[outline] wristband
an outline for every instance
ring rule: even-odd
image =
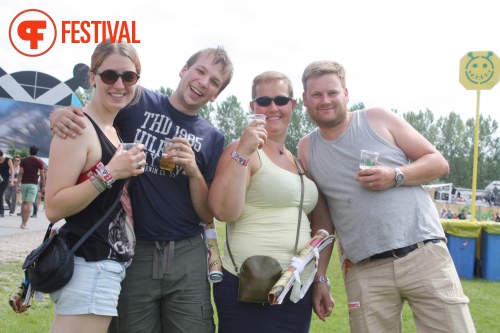
[[[97,176],[106,182],[108,186],[106,187],[111,188],[111,186],[115,181],[112,176],[106,169],[103,163],[101,162],[100,162],[95,166],[97,167],[95,171],[96,171]]]
[[[250,160],[242,157],[236,153],[236,150],[233,150],[231,154],[232,158],[238,162],[240,164],[244,166],[247,166]]]
[[[113,187],[109,183],[104,177],[104,176],[100,170],[99,169],[95,169],[95,176],[102,184],[104,186],[108,189],[110,189]]]
[[[318,283],[326,282],[327,285],[329,290],[331,290],[331,287],[330,282],[328,278],[324,276],[319,276],[321,277],[314,278],[313,282]]]
[[[96,177],[93,171],[89,171],[87,175],[87,176],[94,186],[98,191],[100,193],[104,192],[106,189],[106,187],[101,180]]]
[[[317,283],[320,282],[329,282],[329,279],[327,277],[323,276],[319,276],[319,277],[314,278],[313,282]]]

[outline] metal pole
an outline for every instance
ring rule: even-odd
[[[477,90],[476,118],[475,131],[474,151],[473,170],[472,196],[471,211],[471,221],[474,222],[475,220],[476,192],[477,174],[478,152],[479,129],[480,123],[480,90]]]

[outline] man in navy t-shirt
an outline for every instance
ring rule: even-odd
[[[137,241],[133,263],[127,270],[127,276],[123,282],[118,307],[119,317],[111,323],[110,332],[215,332],[207,271],[207,252],[199,222],[208,223],[213,221],[213,215],[207,205],[208,189],[224,146],[224,135],[199,115],[198,110],[209,102],[214,102],[232,78],[233,66],[226,52],[222,48],[200,50],[190,57],[179,74],[181,79],[177,88],[170,98],[143,88],[138,103],[121,110],[114,121],[124,142],[138,142],[145,145],[146,160],[145,173],[131,180],[128,190],[131,198],[135,234]],[[54,133],[62,137],[69,135],[73,137],[78,133],[77,126],[83,127],[79,116],[84,115],[79,108],[69,107],[51,114],[51,123]],[[167,155],[177,164],[171,172],[161,169],[159,165],[166,138],[173,138],[174,143]],[[60,120],[65,116],[76,122],[68,127]]]

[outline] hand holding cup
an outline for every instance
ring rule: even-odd
[[[136,142],[132,143],[122,143],[123,151],[124,152],[125,152],[132,149],[138,145],[140,144]]]
[[[160,169],[162,169],[168,171],[173,171],[176,163],[172,160],[172,157],[168,157],[167,148],[173,144],[176,143],[170,138],[165,138],[165,142],[163,146],[161,159],[160,162]]]
[[[360,158],[359,169],[366,169],[372,167],[376,165],[378,160],[379,154],[378,152],[366,150],[361,150]]]
[[[265,121],[266,119],[266,115],[262,114],[251,114],[246,117],[247,122],[247,126],[250,125],[253,121],[257,120],[261,120]],[[260,124],[258,125],[263,127],[266,125],[264,124]]]

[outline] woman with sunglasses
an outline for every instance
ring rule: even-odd
[[[14,161],[13,166],[13,182],[11,187],[9,183],[9,186],[5,192],[5,200],[9,208],[9,215],[11,216],[15,216],[15,214],[17,203],[17,193],[16,188],[17,182],[17,178],[20,168],[20,156],[16,155],[13,160]]]
[[[99,220],[120,196],[126,181],[129,177],[144,173],[145,156],[142,144],[123,153],[120,139],[112,123],[119,110],[139,99],[140,89],[136,84],[139,78],[141,67],[137,53],[132,44],[120,43],[111,43],[107,41],[97,46],[91,58],[89,78],[94,90],[90,103],[83,108],[86,126],[81,135],[73,140],[64,140],[55,135],[52,141],[49,158],[52,165],[48,171],[45,199],[46,216],[53,224],[65,218],[65,224],[61,227],[59,232],[66,240],[70,248]],[[106,332],[112,317],[117,315],[117,306],[121,282],[125,276],[125,270],[134,255],[135,238],[132,227],[120,202],[108,217],[76,251],[74,273],[70,282],[61,289],[50,294],[55,306],[51,332]],[[113,245],[117,242],[121,244],[119,252]]]
[[[277,259],[283,270],[289,266],[293,257],[304,248],[317,230],[322,229],[332,232],[333,226],[330,220],[310,223],[307,216],[318,203],[318,192],[314,183],[304,176],[304,195],[297,253],[294,252],[301,198],[301,180],[293,155],[284,147],[287,131],[296,102],[293,98],[293,90],[290,80],[283,74],[276,72],[265,72],[254,78],[250,106],[254,113],[266,115],[266,120],[254,120],[244,131],[240,139],[233,142],[226,147],[218,163],[216,174],[209,193],[209,204],[217,219],[227,223],[227,239],[223,259],[223,280],[214,285],[214,297],[219,319],[219,333],[233,332],[236,326],[239,332],[309,332],[312,311],[312,302],[316,302],[315,311],[322,320],[330,314],[333,304],[326,283],[315,283],[297,303],[292,302],[289,294],[280,306],[267,303],[247,303],[237,301],[239,280],[227,248],[227,242],[237,267],[250,256],[257,255],[271,256]],[[324,276],[329,255],[321,258],[317,276]],[[305,267],[300,277],[303,284],[313,272],[312,263]],[[317,207],[325,209],[323,200]]]

